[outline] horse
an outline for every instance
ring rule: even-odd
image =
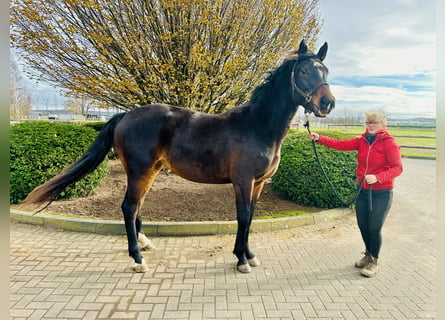
[[[141,216],[139,211],[146,195],[160,170],[165,166],[178,176],[199,183],[222,184],[229,183],[233,185],[236,202],[237,231],[233,253],[238,259],[236,267],[241,274],[251,272],[251,268],[261,264],[249,247],[249,230],[256,204],[265,183],[276,171],[280,160],[280,150],[282,142],[290,127],[290,123],[299,106],[303,106],[306,113],[312,113],[318,117],[326,117],[335,106],[335,99],[327,82],[328,68],[323,64],[327,51],[326,41],[316,54],[309,50],[303,39],[298,49],[267,76],[263,83],[254,89],[248,102],[219,114],[206,114],[166,104],[152,104],[138,107],[128,112],[116,114],[106,123],[96,138],[78,161],[47,182],[35,188],[22,202],[23,206],[40,205],[49,201],[69,185],[77,181],[95,169],[103,160],[111,148],[116,152],[127,174],[127,189],[121,206],[127,235],[129,256],[134,259],[133,272],[146,272],[149,267],[139,251],[153,247],[150,241],[143,233]]]

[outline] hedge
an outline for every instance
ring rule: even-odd
[[[281,150],[281,159],[279,167],[272,179],[272,188],[276,193],[285,198],[306,207],[330,208],[341,207],[342,203],[337,198],[331,189],[317,162],[312,145],[305,132],[300,132],[287,135],[283,143]],[[348,152],[334,150],[318,144],[316,146],[320,160],[330,180],[342,199],[348,201],[353,198],[356,188],[356,181],[355,172],[357,160],[357,155],[356,151]],[[332,131],[320,131],[318,133],[338,139],[350,139],[351,136],[340,132]]]
[[[107,123],[102,121],[99,121],[95,122],[88,122],[84,124],[83,125],[83,126],[94,129],[95,131],[100,132],[103,127],[103,126]]]
[[[20,203],[26,196],[31,191],[37,186],[45,182],[76,161],[88,147],[98,134],[97,130],[76,124],[41,122],[25,122],[11,126],[10,132],[10,203]],[[107,159],[104,160],[95,171],[67,188],[55,199],[70,199],[78,197],[91,195],[104,177],[108,174]]]

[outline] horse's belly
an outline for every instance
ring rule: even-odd
[[[164,164],[173,172],[177,175],[188,180],[200,183],[220,184],[229,183],[231,182],[228,175],[228,171],[217,165],[220,163],[206,163],[188,160],[188,161],[171,160],[169,161],[164,161]]]
[[[224,184],[229,183],[231,182],[229,178],[220,176],[221,177],[215,176],[213,176],[200,173],[201,174],[195,174],[187,172],[188,173],[181,172],[177,172],[173,171],[174,173],[183,178],[191,181],[199,183],[218,184]]]

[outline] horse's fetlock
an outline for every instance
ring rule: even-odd
[[[251,259],[255,258],[255,257],[254,253],[249,250],[246,250],[245,254],[247,259]]]
[[[133,268],[134,272],[141,273],[147,272],[148,271],[148,267],[145,261],[145,259],[142,259],[140,263],[135,262],[135,263],[132,268]]]

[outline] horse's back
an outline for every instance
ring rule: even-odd
[[[189,110],[182,109],[163,104],[154,104],[136,108],[126,113],[121,121],[116,128],[115,133],[115,140],[117,144],[136,144],[143,141],[150,142],[152,137],[160,135],[164,131],[172,131],[172,132],[164,132],[163,136],[166,138],[171,134],[175,128],[188,121],[192,114],[193,113]]]
[[[191,180],[202,182],[213,179],[209,173],[209,168],[217,166],[217,162],[224,158],[222,149],[215,150],[215,145],[219,144],[215,139],[215,133],[220,132],[223,128],[222,116],[205,114],[164,104],[154,104],[134,109],[126,114],[116,128],[114,139],[114,147],[127,170],[135,166],[151,166],[156,162],[161,161],[177,174]],[[195,172],[197,167],[200,173]],[[214,154],[219,153],[219,157]],[[202,175],[207,177],[197,177]]]

